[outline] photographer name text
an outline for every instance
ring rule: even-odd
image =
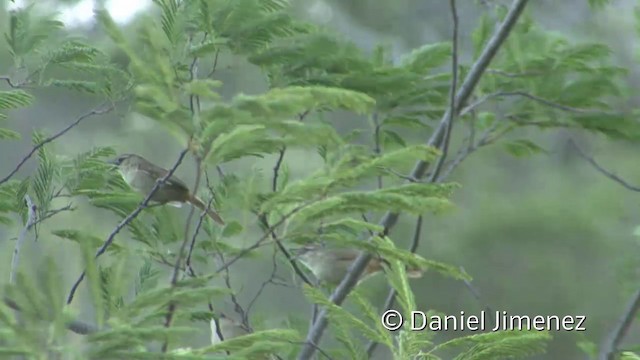
[[[567,315],[563,316],[553,315],[542,316],[514,315],[509,314],[505,311],[497,311],[491,314],[481,310],[480,315],[468,315],[462,310],[459,315],[429,315],[421,311],[412,311],[409,319],[405,319],[401,312],[395,310],[387,310],[381,317],[382,324],[388,331],[395,331],[407,325],[409,330],[414,331],[428,330],[433,331],[484,331],[489,330],[493,332],[509,330],[561,331],[586,331],[584,324],[586,317],[578,315]]]

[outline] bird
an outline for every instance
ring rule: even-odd
[[[121,154],[114,159],[108,162],[116,166],[125,182],[135,190],[146,195],[150,193],[156,184],[157,180],[164,178],[168,174],[168,170],[156,165],[139,155],[133,154]],[[150,201],[156,202],[162,204],[168,204],[179,207],[184,203],[187,202],[206,212],[212,220],[221,225],[225,225],[225,222],[215,210],[207,207],[202,200],[192,193],[184,182],[172,174],[151,197]]]
[[[223,341],[228,340],[245,335],[251,333],[249,329],[241,323],[237,321],[226,316],[226,315],[222,313],[218,315],[218,320],[212,318],[210,322],[211,334],[211,344],[215,345]],[[223,336],[221,340],[220,334]]]
[[[335,285],[339,284],[345,276],[349,268],[353,262],[359,255],[361,250],[353,248],[327,247],[324,243],[309,243],[295,251],[294,258],[297,259],[311,271],[317,280],[326,284]],[[360,278],[359,283],[367,279],[371,276],[384,270],[384,265],[389,265],[386,261],[377,255],[371,259]],[[423,271],[419,268],[407,268],[407,276],[410,278],[421,278]]]

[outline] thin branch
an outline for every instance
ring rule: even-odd
[[[613,330],[608,335],[601,347],[598,359],[601,360],[615,360],[618,349],[620,344],[628,332],[636,316],[640,311],[640,290],[637,290]]]
[[[270,275],[268,279],[262,282],[258,290],[252,299],[247,306],[246,314],[247,318],[252,308],[268,284],[276,283],[274,281],[277,276],[277,257],[276,257],[278,250],[275,246],[272,255],[272,270]]]
[[[171,177],[182,162],[188,151],[188,148],[182,151],[174,165],[172,166],[164,177],[157,180],[154,186],[149,193],[134,211],[129,214],[125,219],[123,219],[109,235],[106,240],[96,253],[95,258],[101,256],[112,243],[119,232],[132,221],[136,218],[143,209],[146,208],[151,198],[166,181]],[[74,297],[76,291],[86,275],[86,270],[84,270],[72,287],[67,299],[67,304],[70,304]]]
[[[515,0],[502,22],[483,50],[478,59],[472,66],[460,88],[456,97],[454,109],[456,113],[464,103],[468,100],[487,67],[507,37],[529,0]],[[347,274],[328,299],[339,307],[346,298],[357,282],[371,258],[371,254],[363,251],[351,265]],[[315,351],[314,345],[319,343],[328,324],[326,307],[320,312],[314,325],[307,335],[305,344],[297,356],[297,360],[308,360],[314,355]],[[438,127],[427,142],[429,146],[441,145],[444,138],[444,132],[451,109],[447,110]],[[382,235],[387,235],[400,218],[398,213],[387,212],[380,222],[384,229]],[[423,161],[417,161],[411,174],[412,178],[421,178],[427,171],[430,163]]]
[[[46,220],[62,212],[69,211],[73,211],[76,209],[71,205],[73,204],[69,204],[65,206],[60,208],[48,211],[46,215],[40,218],[33,224],[34,226],[41,223]]]
[[[275,165],[274,166],[273,170],[272,187],[272,191],[276,193],[277,189],[279,174],[280,169],[283,162],[284,157],[286,150],[286,146],[283,146],[279,151],[279,155]]]
[[[474,139],[470,138],[469,145],[460,151],[459,151],[458,155],[449,165],[444,173],[439,177],[440,181],[443,179],[448,178],[455,168],[464,160],[470,155],[481,147],[489,145],[494,142],[504,134],[495,135],[494,132],[500,124],[500,121],[495,121],[492,125],[484,130],[477,143],[470,142]]]
[[[607,170],[595,161],[593,157],[587,155],[576,143],[573,139],[569,139],[569,144],[576,149],[577,153],[590,164],[599,172],[605,176],[629,190],[636,192],[640,192],[640,187],[631,184],[626,181],[617,175]]]
[[[223,271],[222,276],[226,287],[230,290],[229,297],[234,307],[234,311],[241,317],[243,325],[245,325],[247,329],[251,329],[249,322],[247,313],[239,302],[234,291],[231,281],[229,269],[228,268]],[[221,264],[225,262],[223,253],[219,251],[217,256],[220,258]]]
[[[411,254],[416,252],[420,242],[422,229],[423,217],[421,214],[417,219],[412,242],[410,249]],[[383,313],[388,310],[392,308],[397,294],[395,288],[390,287],[387,297],[383,306]],[[371,358],[378,344],[377,342],[371,341],[368,345],[366,351],[369,358]]]
[[[455,0],[449,0],[451,16],[453,24],[452,45],[452,78],[449,95],[449,110],[445,119],[446,124],[444,132],[444,139],[441,148],[441,154],[430,177],[430,182],[437,181],[448,153],[453,123],[455,119],[456,109],[455,99],[458,75],[458,15]]]
[[[35,153],[41,148],[45,145],[55,140],[63,135],[79,124],[84,120],[92,116],[104,114],[110,112],[114,107],[113,103],[106,107],[100,107],[93,110],[79,117],[73,122],[55,134],[45,139],[33,147],[28,154],[24,156],[14,169],[6,176],[0,180],[0,185],[6,182],[17,173],[20,169],[33,155]]]
[[[5,81],[6,81],[8,85],[12,88],[19,88],[24,84],[20,83],[13,83],[10,77],[8,76],[0,76],[0,80]]]
[[[259,215],[259,220],[263,226],[267,229],[273,229],[269,231],[269,235],[276,244],[278,248],[284,255],[292,267],[297,276],[304,282],[309,285],[313,287],[313,283],[300,268],[297,261],[293,257],[280,240],[274,230],[278,226],[274,227],[271,227],[268,222],[266,215],[262,214],[263,215]]]
[[[213,194],[213,190],[210,184],[208,174],[205,168],[205,177],[207,186],[211,194],[211,196],[206,206],[204,211],[202,211],[200,215],[193,235],[191,241],[185,264],[191,276],[193,277],[198,276],[192,266],[192,257],[193,251],[195,247],[195,243],[200,230],[204,222],[204,219],[207,215],[210,209],[214,199]]]
[[[494,313],[490,306],[484,303],[483,302],[479,292],[473,285],[469,280],[463,279],[465,280],[463,280],[467,288],[478,302],[479,303],[484,307],[485,312],[487,312],[490,323],[489,326],[493,327],[495,323],[494,317]],[[465,269],[461,266],[460,269],[462,273],[466,273]]]
[[[36,207],[33,203],[29,195],[28,194],[24,196],[24,200],[27,207],[27,220],[25,225],[20,232],[14,248],[11,264],[10,273],[9,284],[15,284],[15,279],[17,274],[17,270],[19,265],[20,252],[26,236],[29,230],[35,225],[36,221]]]
[[[470,104],[460,111],[460,116],[463,116],[490,100],[496,98],[517,96],[524,97],[542,104],[549,107],[568,112],[583,114],[617,115],[620,113],[617,113],[594,109],[585,109],[572,107],[551,101],[535,95],[533,95],[523,91],[514,91],[510,92],[498,92],[486,95],[475,101],[474,103]]]
[[[232,265],[240,259],[252,251],[264,245],[264,241],[269,237],[272,231],[287,221],[290,217],[304,208],[311,203],[305,203],[307,204],[300,205],[290,211],[282,217],[281,217],[279,221],[269,227],[263,236],[262,236],[252,245],[242,250],[234,257],[218,268],[215,273],[219,273],[223,271]]]

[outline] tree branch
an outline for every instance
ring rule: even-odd
[[[32,147],[29,153],[27,153],[12,171],[6,176],[0,180],[0,185],[6,182],[17,173],[20,169],[33,155],[35,153],[41,148],[45,145],[55,140],[63,135],[73,128],[78,125],[84,120],[92,116],[104,114],[110,112],[115,107],[112,103],[105,107],[99,107],[79,117],[73,122],[55,134],[45,139],[39,143]]]
[[[569,144],[576,149],[577,153],[590,164],[599,172],[605,176],[629,190],[637,192],[640,192],[640,187],[631,184],[626,181],[617,175],[607,170],[603,167],[597,163],[593,157],[587,155],[576,143],[573,139],[569,139]]]
[[[615,327],[607,336],[601,347],[598,359],[601,360],[615,360],[619,345],[622,341],[628,332],[634,319],[640,310],[640,290],[637,290]]]
[[[157,180],[154,186],[149,193],[136,209],[132,212],[116,226],[116,228],[111,232],[106,240],[96,253],[95,258],[97,258],[105,252],[108,247],[112,244],[117,234],[127,225],[136,218],[143,209],[146,208],[151,198],[158,190],[174,173],[183,160],[189,149],[187,148],[182,151],[174,165],[169,170],[163,178]],[[86,270],[84,270],[74,284],[71,289],[67,299],[67,304],[71,303],[80,284],[86,275]]]
[[[430,182],[434,182],[438,179],[444,163],[448,154],[451,133],[456,112],[456,106],[455,101],[458,73],[458,17],[455,0],[449,0],[450,8],[453,25],[452,42],[452,78],[449,95],[449,110],[446,115],[445,120],[446,123],[444,133],[444,139],[441,148],[442,152],[430,177]]]
[[[508,12],[504,20],[483,50],[477,61],[474,63],[456,95],[453,108],[457,112],[461,107],[468,100],[487,67],[507,37],[529,0],[515,0]],[[341,305],[357,282],[371,258],[370,253],[362,252],[351,265],[347,274],[328,299],[336,305]],[[316,351],[314,345],[318,344],[321,339],[328,324],[327,317],[328,313],[326,308],[320,312],[314,325],[309,331],[304,345],[298,355],[297,360],[309,360]],[[444,133],[451,108],[448,108],[438,127],[427,142],[428,146],[440,146],[444,138]],[[397,222],[399,214],[387,212],[380,222],[384,229],[382,236],[386,235]],[[418,161],[410,176],[414,178],[421,178],[426,172],[430,164],[424,161]]]

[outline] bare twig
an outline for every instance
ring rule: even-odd
[[[486,95],[471,104],[470,104],[460,111],[460,116],[463,116],[490,100],[496,98],[517,96],[524,97],[542,104],[549,107],[568,112],[583,114],[617,115],[620,113],[611,112],[595,109],[584,109],[572,107],[551,101],[535,95],[533,95],[523,91],[513,91],[511,92],[498,92]]]
[[[430,182],[437,181],[444,163],[448,154],[450,140],[454,119],[455,121],[456,107],[455,101],[458,73],[458,15],[455,0],[450,0],[449,2],[453,25],[452,44],[452,78],[449,95],[449,110],[445,119],[446,124],[444,132],[444,139],[441,148],[441,154],[437,161],[436,165],[430,176]]]
[[[14,248],[11,264],[10,273],[9,284],[15,284],[15,280],[19,264],[20,252],[26,236],[29,230],[35,225],[36,221],[36,207],[33,203],[29,195],[28,194],[24,196],[24,200],[27,207],[27,220],[25,225],[20,232]]]
[[[420,243],[423,218],[422,214],[417,218],[412,243],[410,249],[410,253],[415,253]],[[383,306],[383,312],[392,308],[397,294],[396,290],[392,286],[389,290],[387,297]],[[366,350],[369,358],[371,358],[378,344],[377,342],[371,341],[368,345]]]
[[[637,192],[640,191],[640,187],[631,184],[617,175],[607,170],[595,161],[595,159],[587,155],[576,143],[573,139],[569,139],[569,144],[575,148],[578,154],[590,164],[599,172],[605,176],[629,190]]]
[[[127,225],[136,218],[143,209],[146,208],[151,198],[166,181],[171,177],[182,162],[188,151],[188,149],[184,149],[180,154],[177,160],[164,177],[157,180],[154,186],[149,193],[136,209],[132,212],[116,226],[116,227],[109,235],[106,240],[96,253],[95,258],[97,258],[102,255],[114,240],[116,235]],[[70,304],[73,299],[78,287],[86,275],[86,270],[84,270],[72,287],[67,299],[67,304]]]
[[[227,262],[219,267],[216,271],[216,273],[220,273],[232,265],[240,259],[252,251],[264,245],[265,240],[269,237],[272,231],[287,221],[290,217],[304,208],[311,203],[306,203],[296,207],[283,216],[281,217],[279,221],[272,225],[266,230],[264,235],[259,238],[255,243],[248,247],[240,251],[237,255]]]
[[[274,166],[273,170],[272,187],[272,191],[275,192],[277,191],[277,187],[278,183],[279,173],[284,157],[286,151],[286,147],[284,145],[279,151],[279,155],[275,165]]]
[[[207,216],[213,202],[214,198],[213,190],[209,180],[208,174],[205,168],[205,176],[207,187],[212,195],[206,205],[204,212],[203,210],[200,215],[193,235],[191,241],[185,264],[191,276],[193,277],[198,276],[192,266],[192,257],[193,251],[195,247],[195,243],[200,230],[203,224],[205,216]]]
[[[6,81],[8,85],[12,88],[20,88],[22,84],[23,83],[14,83],[9,76],[0,76],[0,80],[5,81]]]
[[[616,355],[619,351],[618,349],[620,344],[628,332],[636,316],[640,311],[640,290],[637,290],[633,296],[627,307],[614,328],[607,336],[601,347],[598,359],[601,360],[612,360],[616,359]]]
[[[241,321],[247,329],[251,329],[249,322],[247,313],[239,302],[236,295],[231,282],[230,273],[227,267],[223,272],[222,276],[226,287],[230,290],[229,297],[234,307],[234,311],[241,317]],[[225,260],[224,256],[220,251],[218,255],[222,264]]]
[[[490,325],[492,328],[495,323],[494,317],[493,315],[495,314],[492,310],[490,306],[484,303],[483,302],[479,292],[473,285],[469,280],[464,279],[463,281],[468,289],[472,294],[477,301],[482,305],[484,309],[488,314],[488,317],[490,322],[489,326]],[[460,269],[462,273],[466,273],[465,269],[461,266]]]
[[[449,165],[446,170],[440,177],[440,179],[448,178],[455,168],[464,160],[470,155],[481,147],[491,144],[497,140],[503,134],[495,135],[494,132],[500,124],[500,121],[495,121],[492,125],[483,131],[477,143],[473,143],[473,138],[471,138],[468,146],[461,150],[459,152],[455,159],[453,159]]]
[[[41,217],[37,219],[37,221],[33,224],[34,226],[41,223],[46,220],[62,212],[75,210],[75,208],[70,204],[66,205],[66,206],[48,211],[46,215]]]
[[[244,316],[248,316],[252,308],[268,284],[274,283],[274,279],[276,278],[277,270],[277,257],[276,257],[278,249],[275,246],[272,255],[272,270],[270,275],[267,280],[263,281],[258,290],[252,299],[247,306],[246,315]]]
[[[22,159],[12,171],[6,176],[0,180],[0,185],[4,183],[14,176],[27,161],[29,159],[41,148],[45,145],[55,140],[66,133],[73,128],[79,124],[84,120],[92,116],[104,114],[110,112],[115,107],[111,102],[108,106],[104,107],[104,105],[93,110],[79,117],[73,122],[55,134],[45,139],[39,143],[32,147],[29,153],[22,158]]]
[[[466,103],[489,64],[509,34],[527,4],[529,0],[515,0],[502,22],[470,70],[461,86],[455,99],[455,111],[459,110],[462,104]],[[371,254],[363,251],[350,267],[345,277],[330,296],[329,301],[340,306],[357,282],[371,258]],[[328,324],[327,317],[328,313],[326,308],[320,312],[314,325],[307,335],[305,344],[297,356],[297,360],[309,360],[316,351],[313,345],[317,345],[320,341]],[[451,109],[447,109],[438,127],[426,144],[432,146],[440,146],[444,139],[444,133]],[[399,214],[387,212],[380,222],[385,229],[381,235],[386,235],[398,221]],[[412,178],[421,178],[427,171],[430,163],[418,160],[411,174]]]

